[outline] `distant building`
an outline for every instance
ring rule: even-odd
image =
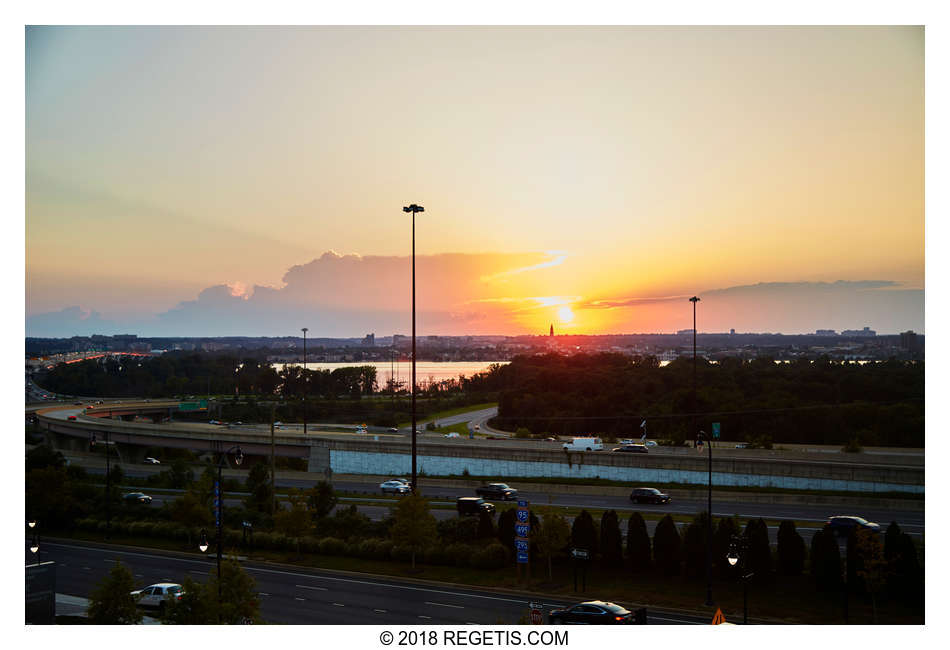
[[[736,329],[732,328],[730,330],[730,336],[734,336],[735,334],[735,330]]]
[[[549,337],[553,337],[554,335],[553,324],[551,324],[550,328]]]
[[[365,336],[362,341],[362,346],[375,347],[375,337],[374,333],[370,333]]]
[[[900,334],[900,347],[911,352],[915,352],[919,350],[919,342],[917,334],[911,330]]]
[[[677,335],[691,335],[695,332],[694,331],[691,327],[690,329],[686,329],[677,331]]]
[[[861,330],[844,330],[841,332],[841,336],[862,337],[876,337],[876,331],[870,329],[870,328],[866,326]]]
[[[814,333],[818,336],[837,336],[836,330],[830,329],[819,329]]]

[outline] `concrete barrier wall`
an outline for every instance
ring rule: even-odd
[[[420,447],[417,457],[417,471],[428,476],[459,476],[465,473],[478,476],[571,478],[576,479],[594,478],[641,483],[674,483],[704,485],[708,479],[707,459],[703,457],[621,456],[599,452],[566,454],[555,451],[512,450],[499,459],[499,450],[476,449],[435,445]],[[885,467],[851,463],[714,459],[712,481],[715,486],[765,487],[874,493],[889,492],[924,493],[923,468]],[[376,475],[405,475],[411,471],[411,460],[405,449],[386,449],[379,443],[329,441],[331,469],[336,473]]]

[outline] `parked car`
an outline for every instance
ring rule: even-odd
[[[611,452],[645,453],[648,453],[648,449],[646,445],[640,444],[634,444],[630,445],[625,445],[621,447],[613,448]]]
[[[151,457],[146,457],[143,462],[144,464],[157,465],[161,464],[159,460],[155,458]]]
[[[562,609],[551,610],[548,615],[549,624],[630,624],[634,622],[632,613],[621,606],[608,602],[596,600],[579,603]]]
[[[651,503],[655,504],[668,503],[671,501],[670,495],[666,494],[655,488],[647,487],[635,488],[631,491],[630,498],[631,502],[636,503]]]
[[[851,530],[858,528],[863,528],[876,532],[880,532],[881,528],[879,524],[874,522],[870,522],[863,518],[856,516],[831,516],[826,523],[835,534],[841,536],[847,536]]]
[[[478,487],[475,491],[477,495],[485,499],[508,500],[513,500],[517,498],[517,490],[503,483],[491,483]]]
[[[457,510],[460,516],[472,516],[479,515],[483,510],[493,516],[495,512],[495,506],[487,502],[480,497],[459,497],[457,500]]]
[[[400,479],[394,479],[381,483],[379,486],[383,494],[389,493],[394,494],[406,494],[410,492],[411,488],[409,484]]]
[[[162,612],[166,607],[168,602],[172,600],[180,600],[183,593],[181,585],[176,583],[157,583],[141,589],[130,592],[130,594],[139,606],[157,608]]]
[[[123,499],[127,502],[149,504],[152,502],[152,497],[143,493],[139,492],[131,492],[123,495]]]

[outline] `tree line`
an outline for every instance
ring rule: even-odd
[[[697,359],[694,399],[692,359],[682,357],[661,368],[655,357],[629,357],[614,353],[566,355],[517,356],[509,364],[491,369],[492,381],[499,389],[499,413],[493,424],[511,432],[524,427],[534,436],[591,434],[609,437],[641,437],[641,422],[646,419],[648,436],[678,444],[693,438],[697,429],[708,430],[713,421],[721,423],[722,438],[767,446],[773,443],[842,444],[924,447],[924,363],[894,360],[861,364],[823,359],[776,363],[770,357],[745,360],[730,357],[715,363]]]

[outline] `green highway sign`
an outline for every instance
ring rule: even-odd
[[[181,411],[186,411],[207,410],[208,406],[207,400],[199,400],[201,401],[183,402],[179,402],[178,409]]]
[[[712,423],[712,430],[713,438],[718,440],[720,437],[720,424],[719,422],[716,422]]]

